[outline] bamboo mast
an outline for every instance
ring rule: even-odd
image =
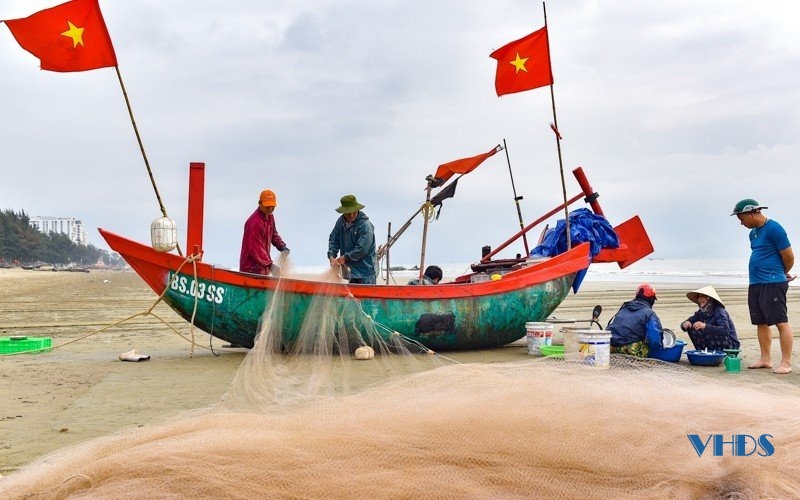
[[[131,106],[124,83],[119,70],[118,66],[114,65],[126,104],[129,115],[142,156],[144,160],[145,166],[156,196],[161,212],[164,217],[168,217],[168,215],[159,193],[148,159],[133,115]],[[179,255],[183,256],[179,242],[177,245],[177,250]]]
[[[428,184],[426,194],[426,201],[420,210],[422,211],[424,220],[422,242],[421,255],[418,278],[420,286],[423,283],[425,256],[427,237],[427,233],[429,222],[429,213],[426,213],[426,210],[433,210],[430,206],[430,202],[433,180],[433,176],[427,176]]]
[[[385,252],[386,258],[386,283],[388,286],[390,279],[390,273],[391,269],[390,265],[389,242],[391,239],[392,234],[391,233],[391,222],[389,222],[387,232],[387,241],[386,254]]]
[[[513,194],[520,225],[520,229],[524,229],[524,224],[519,201],[523,199],[523,196],[518,196],[516,191],[508,150],[505,137],[503,140],[503,147],[505,151],[508,165]],[[526,258],[530,253],[526,234],[523,233],[523,240]]]
[[[561,136],[558,130],[558,126],[554,93],[554,86],[551,82],[550,87],[551,101],[553,116],[553,122],[551,126],[556,138],[559,164],[564,206],[566,229],[566,242],[567,250],[571,249],[571,240],[569,216],[565,178],[564,174],[561,144]],[[547,29],[547,19],[545,2],[543,2],[544,24]],[[547,46],[548,55],[550,54],[549,39],[549,31],[548,29]],[[551,65],[552,68],[552,60]]]
[[[411,224],[416,216],[422,211],[425,206],[426,205],[422,205],[406,222],[397,232],[396,234],[392,235],[388,238],[387,243],[379,248],[376,253],[376,258],[379,260],[383,259],[384,255],[387,255],[390,248],[399,238]]]

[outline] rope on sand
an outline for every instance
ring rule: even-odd
[[[2,354],[4,356],[8,356],[22,354],[29,354],[42,351],[54,350],[79,341],[100,333],[138,317],[142,317],[151,316],[155,318],[180,337],[190,343],[191,347],[189,357],[193,356],[195,346],[212,351],[213,353],[213,348],[200,345],[195,342],[194,329],[194,322],[199,298],[195,296],[192,316],[190,322],[190,338],[181,333],[166,321],[152,311],[161,302],[182,269],[185,265],[191,262],[193,267],[193,277],[197,280],[197,270],[196,261],[200,259],[201,255],[189,255],[181,264],[173,275],[170,281],[166,285],[164,290],[161,294],[149,308],[144,311],[136,313],[99,329],[76,338],[51,347],[41,349]]]

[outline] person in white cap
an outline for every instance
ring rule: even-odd
[[[688,334],[696,350],[714,350],[739,349],[740,344],[734,324],[723,303],[713,286],[706,286],[691,292],[687,293],[687,298],[700,306],[697,311],[680,325],[682,330]]]
[[[772,368],[771,355],[772,334],[770,326],[775,325],[778,331],[781,354],[780,365],[772,371],[777,374],[787,374],[791,372],[791,363],[793,343],[793,335],[787,312],[787,299],[788,283],[796,278],[789,273],[794,264],[794,254],[785,230],[778,222],[765,216],[761,211],[769,207],[760,205],[756,200],[749,198],[738,201],[731,214],[738,218],[741,225],[750,230],[749,235],[750,246],[748,302],[751,324],[756,325],[761,357],[747,368],[753,369],[764,368]]]

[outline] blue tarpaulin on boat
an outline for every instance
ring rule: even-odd
[[[573,245],[580,243],[588,242],[590,246],[590,255],[593,259],[603,248],[619,248],[619,239],[609,222],[601,215],[596,214],[585,208],[580,208],[569,213],[570,229],[570,238]],[[555,227],[546,232],[541,244],[531,250],[531,257],[551,257],[565,252],[567,248],[566,237],[566,224],[564,219],[559,219]],[[585,268],[577,274],[573,284],[573,290],[576,294],[587,270]]]

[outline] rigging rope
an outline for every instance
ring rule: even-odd
[[[424,353],[429,355],[436,356],[451,362],[458,364],[461,364],[457,361],[447,357],[429,348],[420,342],[404,335],[375,320],[363,309],[360,301],[355,297],[347,284],[342,284],[348,293],[347,298],[352,299],[363,316],[377,328],[379,328],[388,333],[392,336],[396,336],[401,338],[408,342],[421,348]]]
[[[180,337],[190,343],[191,347],[189,357],[193,356],[195,346],[213,351],[213,349],[200,345],[195,342],[194,331],[194,319],[198,301],[198,297],[195,297],[194,309],[190,322],[190,339],[185,336],[166,321],[152,311],[164,298],[183,267],[187,264],[191,262],[193,266],[193,277],[197,281],[197,270],[196,261],[200,259],[202,255],[191,255],[186,258],[177,269],[161,294],[149,308],[142,312],[136,313],[101,328],[55,346],[41,349],[24,351],[12,353],[4,353],[0,355],[5,356],[24,354],[29,354],[37,352],[53,350],[85,339],[89,337],[105,331],[111,328],[122,324],[134,318],[142,316],[152,316],[162,323]]]

